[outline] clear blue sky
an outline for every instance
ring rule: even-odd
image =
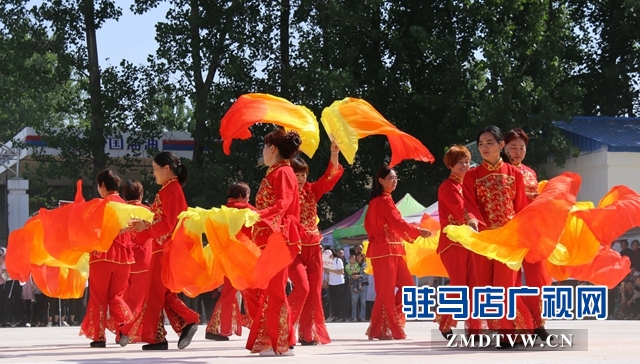
[[[155,39],[155,24],[159,21],[164,20],[166,13],[170,5],[162,1],[158,7],[142,15],[137,15],[131,12],[130,7],[134,0],[115,0],[115,2],[122,10],[122,15],[118,21],[107,21],[97,33],[98,53],[100,60],[101,67],[119,64],[122,59],[126,59],[134,64],[146,63],[147,55],[155,53],[157,46]]]

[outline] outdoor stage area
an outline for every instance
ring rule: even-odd
[[[369,341],[365,335],[368,323],[327,323],[333,342],[325,346],[295,346],[296,355],[292,357],[261,357],[256,354],[250,354],[244,347],[248,330],[243,330],[243,337],[232,337],[230,341],[224,342],[204,340],[205,326],[201,325],[190,346],[184,350],[176,349],[177,335],[167,326],[169,345],[168,351],[141,351],[141,344],[131,344],[124,348],[114,343],[114,336],[109,334],[107,348],[90,348],[88,339],[78,336],[79,327],[19,328],[0,328],[0,363],[7,363],[138,363],[273,363],[277,362],[338,364],[367,362],[376,363],[446,363],[450,364],[467,362],[500,364],[507,363],[640,363],[640,321],[603,321],[587,320],[583,321],[556,321],[547,323],[546,328],[553,330],[588,330],[588,351],[575,351],[558,348],[544,351],[522,348],[503,350],[493,348],[475,349],[445,348],[446,342],[440,335],[431,336],[437,324],[430,322],[408,322],[406,329],[408,339],[396,341]]]

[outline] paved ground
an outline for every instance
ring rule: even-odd
[[[640,321],[591,321],[561,321],[548,323],[546,328],[558,330],[586,330],[588,334],[588,351],[571,351],[560,349],[542,351],[522,348],[507,350],[500,350],[493,348],[478,350],[446,348],[444,339],[438,335],[431,336],[432,330],[437,328],[434,323],[420,322],[409,322],[406,329],[409,339],[398,341],[368,341],[364,334],[368,323],[329,323],[328,328],[333,341],[330,345],[313,347],[296,347],[296,356],[268,358],[248,353],[244,346],[248,330],[243,330],[244,338],[235,337],[227,342],[213,342],[204,339],[204,326],[200,326],[192,343],[186,350],[178,350],[176,346],[177,337],[168,326],[170,346],[168,351],[157,352],[141,351],[141,344],[132,344],[124,348],[115,345],[113,334],[108,337],[110,343],[104,349],[90,348],[88,340],[78,336],[78,327],[28,328],[0,328],[0,363],[144,363],[273,363],[277,362],[338,364],[367,362],[384,363],[443,363],[452,364],[473,361],[473,364],[488,363],[640,363]]]

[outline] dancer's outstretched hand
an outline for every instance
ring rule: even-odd
[[[420,229],[421,233],[421,237],[427,238],[431,236],[432,236],[432,232],[426,229]]]
[[[332,141],[331,147],[331,151],[332,153],[336,153],[336,154],[340,152],[340,148],[338,146],[335,142],[336,141]]]
[[[479,232],[478,221],[474,219],[473,219],[469,221],[467,225],[469,226],[477,232]]]
[[[130,226],[134,231],[139,232],[143,231],[147,229],[147,225],[146,221],[140,220],[133,220],[130,222]]]

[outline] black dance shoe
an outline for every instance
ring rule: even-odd
[[[441,331],[442,336],[447,340],[449,340],[450,336],[454,334],[453,333],[452,330],[448,330],[450,331],[444,332]]]
[[[544,326],[540,326],[542,327],[539,327],[534,330],[534,334],[536,334],[542,341],[546,341],[549,337],[550,335]],[[552,340],[554,339],[552,336],[550,340]]]
[[[209,340],[220,341],[229,341],[229,337],[221,335],[209,333],[206,333],[205,335],[205,339]]]
[[[160,343],[151,344],[147,344],[142,346],[142,350],[168,350],[168,342],[158,342]]]
[[[124,347],[130,343],[130,339],[127,335],[123,334],[121,334],[118,340],[119,345],[122,347]]]
[[[106,346],[106,342],[104,341],[93,341],[90,343],[90,347],[95,348],[105,348]]]
[[[179,339],[178,343],[178,347],[179,349],[183,349],[189,346],[192,340],[192,339],[198,328],[197,324],[189,324],[184,327]]]

